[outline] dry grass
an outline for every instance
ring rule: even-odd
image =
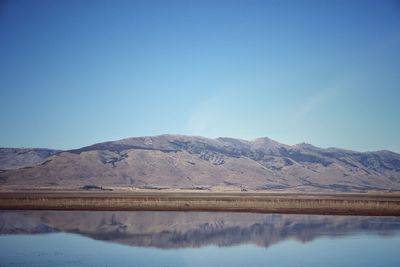
[[[288,194],[261,194],[249,193],[245,194],[201,193],[142,193],[70,192],[58,193],[44,192],[31,192],[17,193],[0,193],[0,209],[34,209],[69,210],[157,210],[186,211],[232,211],[278,213],[328,214],[347,215],[391,215],[400,216],[400,196],[384,195],[366,195],[350,194],[346,195]]]

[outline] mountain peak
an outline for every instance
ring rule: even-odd
[[[304,142],[303,142],[295,145],[293,146],[296,148],[303,149],[314,150],[322,149],[311,144]]]
[[[374,190],[400,190],[400,155],[392,152],[384,151],[363,153],[337,149],[326,149],[303,143],[292,146],[279,143],[267,137],[258,138],[251,141],[227,137],[222,137],[213,139],[199,136],[175,135],[160,135],[154,136],[135,137],[100,143],[74,150],[47,154],[29,165],[13,165],[9,162],[24,162],[25,154],[32,158],[28,153],[11,153],[8,149],[0,152],[7,156],[7,166],[15,166],[8,170],[0,164],[0,185],[16,189],[31,187],[82,188],[86,185],[94,185],[98,187],[133,188],[235,188],[251,190],[322,191],[363,192]]]

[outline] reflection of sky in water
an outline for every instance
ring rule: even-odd
[[[373,266],[396,267],[400,266],[400,259],[397,252],[400,245],[400,217],[331,216],[309,215],[225,213],[197,212],[113,212],[77,211],[0,211],[0,267],[11,266],[133,266],[141,267],[221,266],[269,266],[273,267],[352,266],[368,267]]]
[[[109,242],[95,240],[75,234],[56,233],[54,234],[26,235],[8,235],[0,236],[1,260],[1,266],[136,266],[140,267],[155,266],[188,266],[192,267],[201,266],[244,266],[248,267],[255,266],[299,266],[303,267],[324,266],[358,266],[362,267],[375,266],[396,267],[400,266],[400,258],[397,251],[400,246],[400,236],[384,237],[377,235],[358,234],[353,236],[330,238],[322,237],[306,243],[290,240],[282,242],[268,248],[257,247],[252,245],[243,245],[228,247],[209,246],[197,248],[166,250],[154,248],[132,247]]]

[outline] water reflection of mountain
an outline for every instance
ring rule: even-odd
[[[280,241],[290,239],[306,242],[321,236],[328,236],[349,235],[362,232],[381,234],[388,234],[400,230],[400,217],[364,217],[342,216],[296,215],[268,214],[226,213],[196,212],[103,212],[93,211],[2,211],[0,215],[0,234],[16,234],[58,232],[78,233],[92,238],[134,246],[169,248],[199,247],[208,245],[229,246],[243,244],[254,244],[260,246],[267,247]]]

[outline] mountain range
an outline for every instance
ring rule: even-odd
[[[81,189],[86,188],[135,189],[139,188],[154,189],[164,189],[169,188],[180,189],[223,190],[229,189],[246,191],[255,190],[310,192],[343,192],[400,191],[400,154],[385,150],[373,152],[359,152],[335,148],[320,148],[309,144],[285,145],[265,137],[250,141],[224,137],[213,139],[194,136],[172,135],[159,135],[161,136],[137,137],[100,143],[72,150],[0,148],[0,188],[13,190],[42,188],[53,189]]]

